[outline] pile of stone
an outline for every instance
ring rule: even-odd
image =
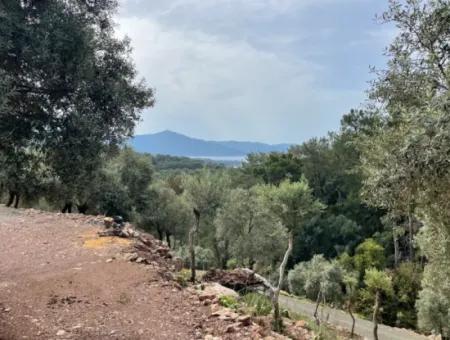
[[[240,292],[242,291],[255,290],[263,290],[267,289],[267,284],[266,280],[254,272],[248,269],[244,268],[238,268],[233,270],[219,270],[213,269],[207,272],[203,277],[203,281],[208,282],[217,282],[224,286]]]
[[[99,236],[103,236],[105,237],[110,236],[114,236],[126,238],[135,238],[140,236],[140,233],[133,228],[130,223],[125,223],[120,215],[113,217],[104,217],[103,222],[106,230],[98,233]]]
[[[209,306],[211,312],[208,318],[203,322],[197,326],[204,335],[204,340],[259,339],[273,340],[278,339],[289,339],[289,337],[276,333],[271,330],[271,317],[255,317],[247,314],[241,309],[232,309],[221,306],[219,302],[221,297],[226,296],[230,296],[238,299],[239,295],[234,291],[215,282],[207,282],[196,287],[186,288],[197,298],[197,302],[193,301],[193,305],[203,305]],[[296,328],[295,337],[290,337],[293,339],[313,339],[313,334],[303,327],[296,327],[293,322],[286,320],[286,325],[291,329]]]
[[[167,280],[174,280],[171,271],[178,271],[182,269],[182,261],[177,258],[173,258],[169,247],[161,241],[156,239],[151,235],[144,232],[137,231],[131,224],[124,222],[120,216],[113,217],[115,218],[107,217],[103,219],[105,230],[97,233],[101,237],[118,237],[132,239],[133,241],[132,246],[121,253],[120,257],[127,261],[139,263],[140,264],[151,265],[156,268],[163,278]]]

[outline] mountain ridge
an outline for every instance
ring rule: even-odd
[[[136,151],[157,154],[164,154],[176,156],[201,157],[235,157],[244,156],[250,153],[259,152],[267,153],[268,152],[282,152],[287,150],[291,144],[268,144],[259,142],[241,141],[228,140],[226,141],[216,141],[200,139],[187,136],[180,133],[168,130],[157,132],[158,133],[137,135],[132,138],[129,143]]]

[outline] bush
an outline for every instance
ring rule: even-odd
[[[212,267],[215,263],[215,257],[213,252],[211,249],[198,246],[195,247],[196,259],[196,269],[201,270],[206,270]],[[182,259],[185,266],[190,268],[190,257],[189,250],[187,246],[182,246],[176,251],[176,255]]]
[[[224,307],[233,309],[237,309],[239,305],[239,303],[237,299],[235,297],[231,296],[220,296],[219,299],[219,304]]]
[[[188,285],[188,281],[189,283],[191,273],[190,270],[186,269],[182,269],[181,271],[176,274],[175,281],[181,285],[183,287],[189,286]]]
[[[229,269],[234,269],[238,267],[238,264],[236,259],[234,258],[232,258],[227,261],[226,266]]]
[[[272,305],[270,299],[263,295],[256,293],[247,293],[243,298],[243,302],[246,306],[248,310],[252,315],[257,316],[265,316],[270,314],[272,309]]]

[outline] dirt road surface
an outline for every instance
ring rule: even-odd
[[[27,210],[12,210],[0,205],[0,340],[29,339],[193,339],[202,337],[196,329],[209,312],[207,307],[193,306],[186,291],[176,289],[170,284],[165,285],[155,268],[125,261],[118,254],[130,244],[128,240],[116,238],[99,238],[95,235],[101,227],[86,222],[86,218],[78,215],[67,216]]]

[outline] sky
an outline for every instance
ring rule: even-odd
[[[156,103],[154,107],[145,111],[135,133],[139,134],[159,132],[167,129],[194,137],[213,140],[246,140],[273,143],[300,143],[314,137],[319,137],[338,129],[341,117],[352,108],[359,108],[364,102],[369,81],[375,76],[369,72],[371,66],[382,68],[386,62],[383,51],[395,35],[395,28],[378,23],[374,15],[384,12],[388,0],[126,0],[119,0],[120,7],[116,19],[118,37],[129,36],[133,49],[132,56],[138,72],[155,91]]]

